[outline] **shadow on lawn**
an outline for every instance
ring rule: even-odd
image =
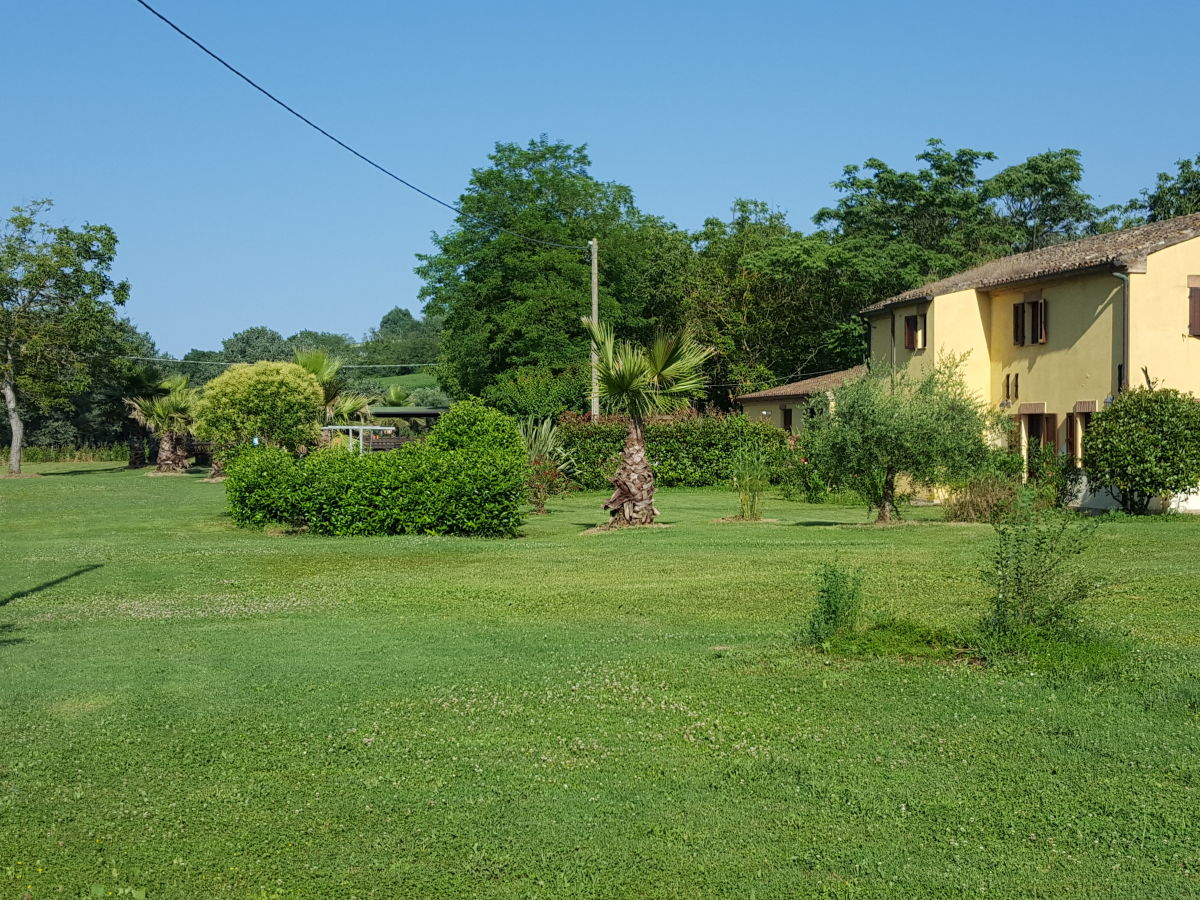
[[[72,572],[28,589],[15,592],[0,600],[0,606],[4,606],[12,602],[45,590],[74,578],[102,567],[104,564],[93,564],[87,566],[83,566]]]
[[[129,466],[124,465],[102,468],[81,469],[52,472],[46,472],[40,473],[45,477],[74,476],[98,474],[129,470]]]
[[[13,624],[0,624],[0,647],[17,644],[26,643],[30,640],[28,638],[10,636],[17,630],[17,626]]]

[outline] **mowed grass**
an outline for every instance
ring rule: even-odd
[[[1200,521],[1105,523],[1089,560],[1106,587],[1088,615],[1130,649],[1104,672],[1067,677],[1018,662],[994,667],[896,657],[831,657],[796,646],[820,563],[864,566],[870,615],[955,630],[979,618],[987,592],[978,579],[990,529],[938,523],[938,510],[913,510],[914,524],[876,530],[864,510],[767,502],[774,525],[717,523],[737,510],[734,495],[717,491],[661,491],[664,529],[582,535],[603,518],[597,494],[562,499],[513,541],[430,538],[330,539],[235,530],[223,513],[223,489],[196,476],[153,478],[102,463],[31,466],[48,477],[0,482],[0,723],[0,896],[293,897],[1183,897],[1200,895],[1200,633]]]

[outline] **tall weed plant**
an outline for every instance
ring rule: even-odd
[[[731,475],[730,485],[738,497],[740,519],[753,521],[761,519],[762,499],[770,484],[771,468],[767,453],[761,446],[750,444],[739,448],[734,452],[730,464]]]
[[[1037,509],[1027,496],[1006,520],[994,523],[995,545],[984,577],[993,590],[988,609],[980,624],[984,642],[998,649],[1017,649],[1032,642],[1070,639],[1078,633],[1081,625],[1081,606],[1095,590],[1095,580],[1088,572],[1082,558],[1092,542],[1096,527],[1096,521],[1065,511]]]
[[[816,600],[804,636],[808,643],[817,646],[826,644],[834,637],[852,631],[857,624],[862,608],[862,588],[864,575],[861,569],[848,569],[835,564],[825,564],[818,570]]]

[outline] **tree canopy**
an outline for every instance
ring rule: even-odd
[[[119,328],[116,310],[129,298],[129,283],[113,279],[111,273],[118,237],[108,225],[85,225],[78,229],[50,225],[41,220],[53,204],[46,199],[14,208],[0,236],[0,380],[8,413],[10,441],[9,470],[19,474],[24,433],[22,408],[43,411],[70,408],[73,397],[89,389],[95,369],[92,357]]]

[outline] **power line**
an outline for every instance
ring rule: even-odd
[[[160,357],[122,356],[122,359],[180,364],[217,365],[225,367],[237,364],[236,362],[204,360],[191,360]],[[390,368],[425,367],[437,365],[435,362],[425,362],[421,363],[401,364],[377,364],[343,365],[338,368],[345,369]]]
[[[334,143],[369,165],[408,188],[434,202],[458,214],[486,226],[528,242],[545,246],[577,250],[589,249],[590,245],[571,245],[531,237],[465,212],[459,207],[444,201],[403,178],[349,145],[308,118],[264,88],[173,22],[144,0],[135,1],[181,36],[253,88],[295,117]]]

